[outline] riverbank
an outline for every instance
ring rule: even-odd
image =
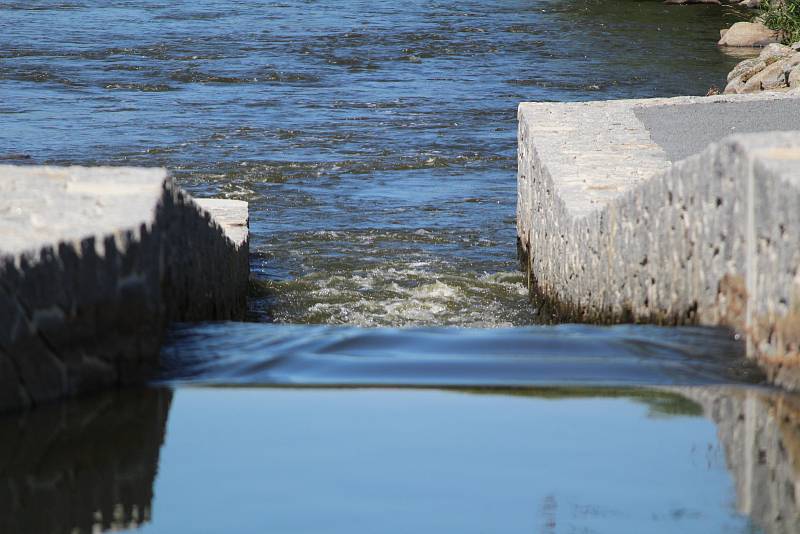
[[[180,189],[164,169],[0,166],[0,327],[0,411],[28,407],[117,385],[140,383],[151,377],[158,367],[161,342],[168,322],[182,320],[240,319],[244,317],[249,270],[246,202],[205,199],[197,201]]]
[[[765,47],[757,57],[742,61],[728,74],[725,94],[738,94],[762,91],[778,91],[783,92],[800,90],[800,41],[789,46],[773,43]]]
[[[735,66],[728,75],[724,93],[729,94],[750,93],[760,91],[788,91],[800,88],[800,3],[796,0],[769,0],[746,6],[756,10],[757,15],[749,22],[737,22],[729,28],[720,30],[720,39],[717,44],[726,53],[744,54],[746,58]],[[752,51],[752,57],[747,57],[747,50]],[[716,94],[719,89],[714,89],[708,94]]]

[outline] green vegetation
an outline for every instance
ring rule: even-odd
[[[643,403],[650,408],[649,415],[654,417],[675,416],[703,416],[702,406],[678,393],[661,388],[598,386],[550,386],[490,387],[460,387],[440,388],[472,394],[483,394],[531,397],[554,400],[581,398],[626,398]]]
[[[759,17],[767,27],[780,32],[781,41],[786,44],[791,44],[800,40],[800,0],[762,0]]]

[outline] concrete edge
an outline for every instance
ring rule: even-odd
[[[161,341],[169,321],[244,319],[249,273],[249,246],[247,232],[247,203],[236,201],[197,201],[177,186],[168,172],[162,169],[1,166],[0,171],[0,235],[12,236],[9,248],[0,240],[0,361],[0,411],[28,407],[97,390],[145,381],[158,368]],[[45,224],[36,224],[40,214]]]

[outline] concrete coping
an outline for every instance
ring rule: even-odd
[[[194,198],[195,202],[204,210],[209,213],[212,219],[221,226],[226,236],[234,246],[239,247],[247,241],[249,234],[248,226],[249,222],[248,202],[229,199],[203,198]]]
[[[130,238],[138,239],[142,223],[155,216],[155,208],[163,193],[163,187],[168,175],[165,169],[146,169],[123,167],[52,167],[0,165],[0,255],[15,256],[23,253],[33,257],[44,247],[59,242],[77,243],[86,237],[96,235],[101,228],[118,238],[118,246],[129,240],[122,238],[124,231],[131,232]],[[102,240],[97,240],[98,253],[102,255]]]
[[[152,226],[169,177],[168,170],[161,168],[108,167],[61,167],[0,165],[0,256],[36,258],[43,248],[59,243],[79,244],[85,238],[102,234],[115,237],[118,250],[124,250],[127,242],[139,240],[141,230]],[[194,199],[187,195],[187,200],[194,202],[202,212],[208,214],[211,225],[218,225],[233,245],[240,248],[248,238],[248,202],[228,199]],[[103,239],[95,239],[97,254],[103,255]]]
[[[800,98],[796,95],[781,93],[757,93],[741,95],[729,95],[559,103],[524,102],[519,105],[518,116],[520,122],[526,122],[528,135],[534,137],[539,156],[550,172],[559,196],[570,213],[578,217],[605,206],[611,201],[656,174],[667,170],[674,162],[702,151],[708,144],[733,134],[800,129]]]

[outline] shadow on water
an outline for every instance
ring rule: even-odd
[[[45,407],[17,416],[0,416],[0,533],[84,533],[132,528],[150,520],[154,483],[172,395],[171,391],[163,388],[105,394],[83,400]]]
[[[437,531],[477,532],[482,524],[494,520],[508,532],[541,531],[541,524],[556,522],[555,531],[739,532],[792,533],[800,526],[800,396],[760,389],[723,386],[661,388],[544,387],[435,390],[236,389],[221,397],[208,388],[181,388],[174,393],[160,389],[109,394],[0,419],[0,531],[11,534],[78,533],[140,528],[145,532],[174,532],[190,524],[239,532],[244,524],[279,531],[313,530],[319,532],[366,532],[383,524],[385,533],[437,524]],[[225,515],[232,501],[237,503],[235,520]],[[387,509],[402,514],[384,524]],[[442,500],[444,495],[462,495],[456,501]],[[364,529],[352,528],[357,515]],[[308,503],[314,503],[315,514],[307,514]]]

